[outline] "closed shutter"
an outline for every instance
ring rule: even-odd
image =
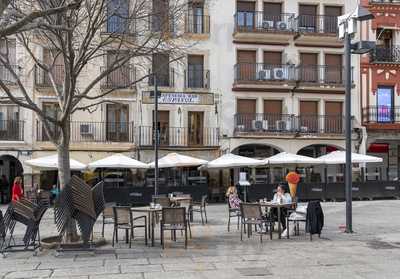
[[[316,32],[317,26],[317,6],[315,5],[300,5],[299,8],[299,27],[303,29],[303,31],[310,32]]]
[[[317,115],[318,113],[318,102],[316,101],[301,101],[300,104],[300,115]]]
[[[338,54],[326,54],[325,57],[325,82],[328,83],[333,83],[335,84],[342,83],[343,79],[342,75],[343,71],[342,64],[342,55]]]
[[[167,54],[153,54],[152,65],[152,67],[153,71],[157,73],[157,82],[159,86],[171,86],[170,83],[169,62],[169,55]]]
[[[327,33],[336,33],[337,31],[337,22],[338,24],[337,17],[341,15],[342,15],[342,7],[334,6],[325,6],[324,26],[324,32]]]
[[[244,12],[242,11],[249,12],[254,12],[255,10],[255,2],[243,1],[238,1],[237,4],[237,11],[240,12]]]
[[[282,112],[282,101],[280,100],[264,100],[264,114],[276,114],[280,115]]]
[[[282,20],[281,14],[282,16],[282,4],[280,3],[274,3],[264,2],[264,7],[263,11],[264,16],[264,20],[272,21],[277,22]]]
[[[247,131],[251,131],[254,125],[254,124],[256,117],[256,100],[246,99],[237,99],[237,105],[236,124],[235,122],[236,126],[240,130]]]
[[[237,58],[238,66],[236,74],[237,74],[237,78],[236,79],[240,81],[248,81],[255,80],[256,76],[256,51],[249,51],[239,50],[237,53]]]
[[[334,102],[330,101],[325,103],[325,131],[328,133],[339,133],[343,132],[343,116],[342,112],[343,104],[342,102]]]
[[[318,54],[302,53],[300,55],[300,62],[301,66],[300,77],[302,82],[308,82],[315,83],[318,81],[319,77],[318,56]]]
[[[266,51],[263,53],[264,63],[265,64],[279,66],[282,64],[282,53],[280,52],[272,52]]]
[[[315,133],[319,132],[320,125],[318,114],[318,102],[314,101],[301,101],[300,104],[300,131],[305,132],[311,133]]]

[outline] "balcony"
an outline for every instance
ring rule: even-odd
[[[0,141],[24,141],[24,121],[14,120],[0,120]]]
[[[130,88],[131,89],[135,87],[136,75],[135,68],[131,66],[126,66],[128,67],[121,67],[109,73],[108,74],[101,82],[100,86],[104,89],[126,89]],[[101,71],[102,73],[107,70],[107,67],[101,67]]]
[[[297,89],[325,89],[330,90],[344,87],[344,68],[339,66],[315,65],[301,65],[297,66],[293,65],[276,65],[257,63],[239,63],[234,66],[234,89],[238,91],[252,89],[265,89],[288,90],[295,89],[296,82],[298,84]]]
[[[160,87],[175,87],[175,70],[172,68],[170,68],[166,71],[161,71],[158,73],[157,74],[157,86]],[[149,70],[148,73],[149,76],[148,81],[148,85],[150,86],[154,86],[154,78],[152,78],[151,74],[151,70]]]
[[[184,75],[185,79],[184,83],[185,89],[196,89],[194,90],[201,89],[209,89],[210,87],[210,72],[209,70],[205,70],[199,69],[201,70],[193,69],[187,69],[189,70],[185,70]]]
[[[400,4],[400,0],[369,0],[369,3],[372,4],[390,4],[388,5],[393,4]]]
[[[234,130],[235,136],[246,136],[251,135],[258,136],[280,134],[302,134],[306,135],[313,134],[327,134],[342,135],[344,132],[344,116],[307,115],[300,116],[289,114],[264,114],[260,113],[244,114],[237,113],[234,117]]]
[[[255,11],[257,12],[239,12],[234,15],[235,30],[233,36],[235,41],[246,42],[263,42],[267,41],[273,43],[285,45],[289,44],[290,39],[293,38],[296,31],[295,18],[295,14],[268,15],[261,12]]]
[[[296,18],[296,22],[297,30],[298,34],[296,38],[296,45],[305,46],[317,46],[338,47],[342,47],[343,43],[338,38],[338,25],[337,16],[317,15],[300,15]],[[322,41],[321,37],[325,37]]]
[[[133,122],[99,122],[77,121],[71,121],[71,134],[70,139],[71,143],[108,143],[112,142],[127,143],[134,143],[134,126]],[[44,141],[49,141],[44,129],[42,122],[38,121],[37,124],[37,141],[41,142]],[[55,133],[57,133],[57,129],[54,129]]]
[[[381,46],[377,46],[371,53],[371,61],[372,63],[393,64],[400,64],[400,46],[393,46],[389,48]]]
[[[386,130],[394,130],[398,131],[400,128],[400,107],[376,106],[369,106],[362,109],[362,120],[363,124],[367,126],[368,129]]]
[[[35,85],[39,87],[53,87],[50,77],[49,73],[48,73],[38,66],[35,66]],[[55,83],[57,86],[61,86],[63,84],[64,78],[64,66],[62,65],[54,65],[51,70],[52,75]]]
[[[0,80],[7,84],[16,84],[16,80],[12,74],[12,72],[6,66],[2,65],[0,65]],[[10,65],[14,73],[16,73],[18,76],[21,68],[17,65]]]
[[[200,35],[204,35],[208,36],[210,32],[210,16],[206,15],[196,15],[190,13],[190,14],[186,15],[185,20],[185,33],[195,36]]]
[[[214,148],[219,146],[219,128],[213,128],[193,129],[186,127],[165,127],[160,129],[160,139],[159,141],[160,147],[177,148]],[[141,147],[152,147],[154,144],[154,130],[152,126],[140,126],[138,133],[138,142]]]

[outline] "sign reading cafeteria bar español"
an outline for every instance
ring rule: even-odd
[[[214,99],[213,94],[209,93],[195,93],[173,92],[159,92],[158,104],[177,104],[200,105],[210,105],[214,104]],[[150,104],[154,103],[154,92],[143,92],[143,98],[142,102],[146,104]]]

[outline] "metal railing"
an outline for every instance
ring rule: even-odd
[[[298,32],[303,33],[313,33],[330,34],[334,34],[338,33],[338,28],[337,26],[338,22],[336,16],[320,15],[299,15],[296,19],[296,27]]]
[[[24,141],[24,121],[16,120],[0,120],[0,141]]]
[[[101,87],[104,88],[110,89],[115,88],[133,88],[135,84],[133,84],[136,80],[136,75],[135,68],[132,66],[123,66],[119,68],[107,74],[107,75],[101,82]],[[107,67],[101,67],[101,72],[107,71]]]
[[[175,85],[175,72],[174,68],[168,68],[168,70],[164,71],[159,71],[157,74],[157,85],[163,87],[174,87]],[[151,75],[151,71],[150,69],[148,73],[149,75],[148,82],[149,86],[153,86],[154,84],[154,80],[152,76]]]
[[[48,73],[38,66],[35,66],[35,85],[43,87],[51,87],[52,85],[49,73]],[[55,84],[59,86],[63,84],[64,78],[64,66],[62,65],[54,65],[50,71],[52,74]]]
[[[345,79],[345,74],[344,67],[340,66],[316,65],[300,65],[296,67],[297,79],[299,82],[313,84],[319,84],[340,85],[344,85]]]
[[[133,35],[135,32],[135,27],[133,23],[126,18],[120,17],[115,15],[108,18],[104,26],[104,28],[103,32],[111,34],[128,35]]]
[[[296,29],[295,22],[295,15],[286,13],[278,15],[270,15],[263,12],[257,11],[252,12],[244,11],[239,11],[234,15],[235,31],[239,32],[294,32]]]
[[[219,146],[219,128],[211,128],[193,129],[186,127],[161,127],[159,134],[159,142],[160,146],[165,147],[215,147]],[[140,126],[137,134],[138,138],[137,141],[140,146],[149,146],[149,147],[154,145],[154,128],[151,126]]]
[[[236,134],[245,133],[263,134],[264,133],[292,133],[315,134],[344,134],[344,116],[318,115],[294,115],[288,114],[248,113],[237,113],[234,117],[234,126]]]
[[[372,4],[400,4],[400,0],[369,0],[369,3]]]
[[[114,142],[134,142],[134,132],[135,130],[133,122],[102,122],[80,121],[73,121],[70,123],[71,127],[70,141],[75,143],[82,142],[95,142],[99,143]],[[37,141],[50,141],[44,129],[42,122],[38,121],[37,124]],[[56,135],[58,129],[54,128],[54,131]]]
[[[400,63],[400,46],[396,45],[395,46],[389,47],[380,46],[376,46],[371,53],[371,59],[373,62],[380,63]]]
[[[13,84],[17,83],[16,82],[16,80],[12,74],[12,72],[4,65],[0,65],[0,80],[1,80],[6,83]],[[14,72],[15,73],[18,75],[19,75],[20,69],[21,68],[17,65],[10,65],[10,66]]]
[[[210,87],[210,72],[211,71],[207,70],[187,69],[189,70],[185,70],[185,80],[184,84],[185,88],[198,88],[209,89]]]
[[[206,15],[197,15],[190,13],[186,15],[185,20],[185,33],[200,34],[209,34],[210,32],[210,16]]]
[[[296,79],[295,65],[277,65],[258,63],[239,63],[234,65],[235,81],[238,82],[243,82],[254,81],[252,82],[261,81],[295,81]]]
[[[390,123],[400,123],[400,107],[377,106],[376,106],[369,106],[362,109],[362,117],[363,123],[383,123],[381,124]]]

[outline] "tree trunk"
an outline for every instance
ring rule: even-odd
[[[69,120],[62,124],[61,131],[61,138],[59,143],[57,147],[58,157],[58,174],[60,189],[63,189],[69,182],[71,178],[70,158],[69,154],[70,134],[70,125]],[[69,224],[66,232],[64,242],[68,243],[77,241],[79,238],[77,232],[76,224],[73,219]]]

